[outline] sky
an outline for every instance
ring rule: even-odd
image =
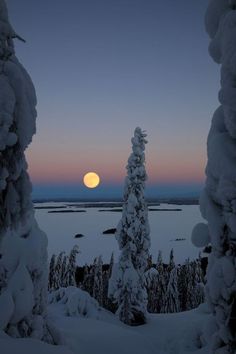
[[[112,198],[121,196],[128,157],[131,151],[131,139],[135,127],[139,126],[147,132],[146,165],[148,175],[147,192],[148,197],[167,196],[196,196],[203,186],[206,161],[206,142],[212,115],[218,104],[217,99],[219,87],[219,68],[208,55],[208,38],[204,28],[204,15],[207,5],[207,0],[66,0],[20,0],[8,0],[9,17],[16,32],[26,40],[26,44],[20,42],[16,43],[16,54],[30,74],[35,85],[38,101],[37,134],[27,151],[29,171],[33,184],[33,198]],[[101,179],[101,185],[92,191],[82,185],[83,174],[90,171],[96,171]]]

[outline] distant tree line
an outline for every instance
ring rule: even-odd
[[[174,252],[171,250],[168,264],[163,262],[161,252],[159,252],[156,263],[153,263],[151,255],[149,258],[147,268],[145,272],[145,284],[148,300],[147,308],[149,313],[169,313],[180,312],[193,309],[200,305],[204,300],[204,272],[203,261],[199,255],[198,259],[191,261],[188,259],[181,265],[176,265],[174,259]],[[76,257],[79,251],[76,245],[71,251],[68,257],[63,251],[57,257],[53,255],[50,262],[48,287],[50,291],[56,290],[61,287],[76,286],[88,292],[103,307],[114,313],[117,309],[117,305],[109,294],[109,282],[114,264],[114,254],[112,253],[109,264],[103,264],[101,256],[95,258],[93,264],[80,267],[76,266]]]

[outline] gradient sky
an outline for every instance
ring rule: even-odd
[[[130,153],[130,139],[136,125],[147,131],[149,141],[146,152],[147,170],[149,177],[148,192],[154,196],[168,194],[190,194],[198,191],[204,180],[204,171],[206,160],[206,141],[212,115],[217,105],[217,94],[219,87],[219,68],[213,63],[208,54],[208,38],[204,30],[204,14],[207,4],[207,0],[66,0],[7,0],[11,22],[15,29],[28,43],[16,43],[17,55],[29,72],[37,89],[38,107],[37,134],[27,152],[30,173],[34,186],[34,197],[46,196],[90,197],[120,195],[124,176],[127,159]],[[101,177],[101,186],[95,191],[90,191],[82,186],[82,176],[89,171],[96,171]]]

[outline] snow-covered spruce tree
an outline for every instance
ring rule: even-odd
[[[91,297],[93,294],[93,285],[94,281],[93,266],[92,266],[90,270],[87,264],[85,264],[84,269],[84,276],[83,280],[82,287],[83,290],[88,292],[90,295]]]
[[[77,254],[79,253],[79,248],[76,244],[72,249],[70,253],[67,268],[67,274],[68,286],[76,286],[76,281],[75,277],[77,264],[76,261]]]
[[[185,265],[181,265],[180,267],[179,265],[178,276],[178,282],[179,300],[180,310],[181,312],[186,310],[186,298],[185,294],[186,286],[185,267]]]
[[[66,255],[65,254],[62,261],[61,272],[61,287],[68,287],[69,283],[68,265],[68,256]]]
[[[192,300],[193,308],[199,307],[198,306],[202,303],[203,303],[205,299],[204,290],[203,274],[201,266],[201,259],[199,258],[191,263],[192,267],[193,281],[193,287]]]
[[[148,269],[145,273],[145,283],[147,291],[148,299],[148,304],[147,306],[148,312],[153,313],[157,313],[159,309],[159,297],[160,293],[159,292],[158,281],[159,275],[157,269],[153,267]]]
[[[55,278],[54,289],[60,289],[58,288],[62,287],[62,264],[65,253],[66,252],[60,252],[60,253],[57,258],[55,266]]]
[[[178,282],[178,272],[177,267],[174,267],[171,271],[170,273],[169,280],[165,297],[164,311],[162,312],[168,313],[172,313],[181,311],[180,310],[179,301]]]
[[[110,260],[108,274],[110,279],[111,276],[114,263],[114,252],[112,252]]]
[[[185,280],[186,282],[184,291],[186,298],[186,310],[190,310],[194,308],[195,307],[194,290],[194,276],[192,264],[188,258],[185,262]]]
[[[166,292],[168,283],[167,282],[168,277],[166,275],[167,271],[168,270],[164,269],[164,266],[162,258],[162,253],[160,250],[158,253],[157,265],[156,266],[158,273],[157,295],[158,300],[157,303],[157,312],[160,313],[158,312],[164,313],[165,309],[164,310]]]
[[[13,39],[18,37],[9,23],[6,5],[4,0],[0,0],[0,279],[0,303],[1,329],[15,337],[24,337],[29,336],[41,339],[46,339],[45,313],[46,309],[47,281],[47,236],[39,229],[35,220],[31,198],[31,185],[27,171],[27,165],[24,152],[30,143],[35,132],[36,107],[36,97],[34,87],[30,78],[26,71],[15,56]]]
[[[210,242],[212,246],[207,272],[206,298],[212,312],[213,318],[210,333],[206,331],[207,341],[211,341],[211,352],[216,353],[235,353],[236,347],[236,231],[236,105],[236,0],[210,0],[205,20],[206,29],[211,39],[209,51],[214,61],[221,65],[221,89],[219,94],[220,106],[215,112],[213,117],[210,131],[208,137],[208,161],[206,169],[206,184],[200,200],[200,207],[203,216],[209,224],[204,228],[209,230],[209,240],[204,236],[208,233],[198,224],[193,232],[194,244],[204,246],[201,238],[205,237],[205,243]],[[199,241],[196,233],[202,229],[202,233],[199,232]]]
[[[157,271],[161,273],[162,271],[163,273],[164,266],[163,264],[162,253],[160,250],[158,253],[158,256],[156,266]]]
[[[107,271],[103,272],[103,307],[109,310],[114,313],[116,310],[116,306],[109,297],[108,295],[109,283],[109,279],[111,278],[113,266],[114,266],[114,252],[112,252],[110,260],[109,267]]]
[[[95,258],[94,265],[94,275],[93,292],[93,296],[98,302],[102,307],[103,303],[103,276],[102,265],[103,267],[102,257],[100,256],[97,258]]]
[[[171,272],[171,270],[175,267],[174,256],[174,250],[172,249],[171,248],[169,262],[168,267],[168,271]]]
[[[127,173],[124,190],[124,200],[122,217],[117,227],[116,236],[119,246],[121,252],[118,265],[114,265],[112,275],[109,284],[109,295],[113,297],[118,306],[117,314],[119,315],[120,320],[127,324],[132,325],[145,323],[147,307],[147,295],[144,282],[144,273],[146,269],[149,252],[150,242],[149,234],[148,211],[144,195],[145,183],[147,177],[145,169],[145,153],[146,135],[140,128],[136,128],[132,140],[132,152],[128,160]]]
[[[48,285],[48,290],[54,290],[55,288],[55,270],[56,260],[56,256],[54,253],[51,258],[49,268]]]

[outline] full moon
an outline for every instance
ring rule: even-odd
[[[100,181],[100,177],[94,172],[90,172],[86,174],[85,174],[83,178],[84,185],[88,188],[95,188],[99,185]]]

